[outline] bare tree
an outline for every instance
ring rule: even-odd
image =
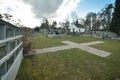
[[[52,23],[52,29],[55,29],[57,25],[57,23],[58,22],[54,21]]]
[[[109,4],[107,5],[103,8],[99,14],[99,18],[100,22],[101,25],[104,30],[109,31],[110,26],[113,12],[113,4]]]
[[[75,11],[71,12],[71,16],[70,14],[72,22],[74,22],[74,23],[78,20],[78,16],[76,12]]]
[[[5,19],[9,21],[10,23],[10,21],[13,16],[7,13],[3,14]]]
[[[86,19],[85,23],[86,27],[90,30],[94,30],[97,26],[96,27],[97,18],[97,14],[92,12],[89,12],[86,17]]]

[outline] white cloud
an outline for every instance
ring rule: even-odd
[[[59,21],[63,21],[64,20],[69,16],[71,15],[69,14],[73,11],[76,11],[76,7],[77,7],[79,2],[81,1],[79,0],[64,0],[63,4],[61,6],[57,11],[56,13],[57,15],[55,19]]]
[[[55,16],[54,14],[58,8],[59,8],[63,1],[64,0],[21,0],[25,3],[31,5],[31,8],[32,12],[36,15],[34,16],[39,19],[40,18],[49,18]]]
[[[35,27],[33,26],[38,25],[41,23],[39,21],[34,18],[34,15],[31,11],[31,6],[29,5],[27,5],[20,1],[14,0],[1,0],[0,3],[0,8],[1,12],[0,13],[8,13],[14,16],[13,17],[12,19],[18,21],[16,20],[21,19],[22,23],[23,24],[28,27]]]
[[[77,6],[80,1],[81,0],[51,0],[53,1],[49,0],[0,0],[0,9],[2,13],[8,13],[13,15],[13,19],[21,19],[22,23],[23,24],[29,27],[33,27],[40,24],[40,20],[41,18],[45,18],[49,17],[51,19],[58,20],[56,21],[61,21],[65,20],[72,11],[75,11]],[[38,18],[35,18],[36,17]]]

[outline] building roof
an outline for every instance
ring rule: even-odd
[[[12,24],[1,19],[0,20],[0,24],[4,25],[8,25],[9,26],[18,28],[18,27]]]
[[[78,28],[84,28],[84,26],[83,25],[74,23],[74,25]]]

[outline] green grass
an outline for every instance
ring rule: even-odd
[[[48,37],[41,35],[36,35],[38,36],[30,37],[28,38],[34,42],[34,46],[33,44],[32,48],[44,48],[56,46],[64,45],[66,45],[61,42],[62,41],[68,40],[71,41],[78,43],[89,42],[99,40],[103,40],[101,39],[97,39],[90,37],[83,37],[81,36],[77,37],[79,36],[69,37],[63,37],[49,38]]]
[[[96,45],[92,45],[92,47],[93,47],[107,51],[111,52],[112,54],[109,56],[105,58],[100,57],[86,52],[79,49],[77,49],[65,50],[52,53],[44,54],[39,55],[25,58],[22,63],[16,79],[17,80],[118,80],[116,79],[120,80],[120,42],[118,41],[114,41],[98,39],[93,38],[89,37],[66,37],[68,38],[62,37],[58,38],[50,39],[41,35],[42,36],[36,37],[31,37],[32,40],[36,40],[37,43],[40,43],[39,45],[35,44],[33,48],[42,48],[49,46],[49,47],[54,46],[63,45],[60,41],[64,40],[68,40],[73,41],[78,43],[87,42],[93,41],[100,40],[104,41],[106,43]],[[48,39],[49,41],[46,45],[48,46],[42,46],[46,43],[41,43],[42,42],[40,41],[46,42]],[[37,38],[40,39],[42,40],[37,40]],[[44,44],[42,45],[41,46],[40,44]],[[38,46],[37,47],[35,46],[38,45]]]

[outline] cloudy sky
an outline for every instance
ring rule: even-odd
[[[97,12],[101,10],[106,4],[113,3],[116,1],[114,0],[0,0],[0,13],[8,13],[12,15],[14,20],[21,19],[23,25],[24,24],[26,26],[30,27],[34,27],[40,25],[40,22],[41,18],[49,18],[50,20],[54,20],[52,19],[59,21],[57,22],[62,21],[66,20],[66,19],[71,12],[75,11],[78,15],[79,18],[84,18],[88,12]]]

